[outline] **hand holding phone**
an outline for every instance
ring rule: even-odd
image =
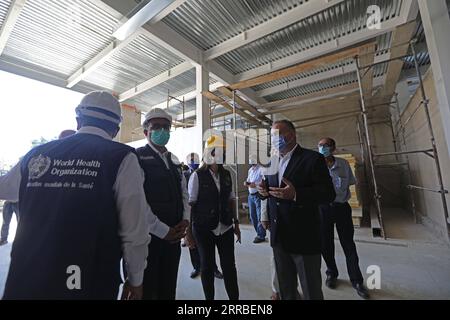
[[[259,194],[264,197],[269,197],[269,188],[267,183],[265,179],[263,179],[260,184],[259,183],[257,189]]]

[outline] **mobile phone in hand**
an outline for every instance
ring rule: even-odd
[[[262,184],[264,189],[268,194],[269,190],[269,186],[267,180],[264,178],[263,177]]]

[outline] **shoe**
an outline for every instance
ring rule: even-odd
[[[7,240],[1,240],[0,242],[0,246],[6,245],[8,242]]]
[[[327,275],[326,282],[326,286],[331,289],[335,289],[337,285],[337,278],[330,275]]]
[[[357,294],[365,300],[370,299],[370,295],[369,295],[368,291],[362,283],[357,283],[354,287],[357,292]]]
[[[199,270],[195,270],[195,269],[191,272],[190,277],[193,279],[197,277],[200,275],[200,271]]]
[[[266,241],[266,239],[262,239],[258,237],[256,237],[253,242],[255,244],[262,243]]]
[[[214,276],[219,279],[223,279],[223,274],[218,270],[217,269],[214,273]]]
[[[273,292],[272,297],[271,295],[270,299],[275,301],[276,300],[281,300],[280,297],[279,293],[275,292]]]

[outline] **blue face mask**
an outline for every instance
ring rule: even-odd
[[[286,148],[287,144],[287,143],[284,137],[280,135],[279,134],[278,139],[277,138],[276,140],[277,136],[272,136],[272,145],[277,149],[280,151],[284,150]]]
[[[170,131],[164,129],[160,129],[160,130],[151,131],[151,141],[155,144],[159,146],[165,146],[168,142],[170,138]]]
[[[321,153],[325,158],[326,156],[326,158],[331,156],[332,155],[331,148],[328,146],[319,146],[319,153]]]
[[[199,166],[199,164],[194,162],[191,162],[189,165],[189,167],[193,170],[197,170]]]

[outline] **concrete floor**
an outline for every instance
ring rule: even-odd
[[[370,230],[365,228],[357,229],[355,235],[360,261],[361,269],[364,275],[369,265],[378,265],[381,270],[381,290],[371,290],[372,299],[450,299],[450,247],[438,241],[421,225],[408,225],[413,219],[400,219],[405,213],[395,211],[385,223],[389,223],[388,241],[372,238]],[[236,252],[240,293],[241,299],[258,300],[270,299],[271,291],[270,267],[271,251],[269,244],[265,243],[256,245],[252,243],[254,232],[250,226],[242,225],[243,240],[241,244],[236,244]],[[179,273],[177,299],[190,299],[195,300],[204,298],[202,290],[200,278],[194,279],[189,278],[191,267],[188,250],[183,247]],[[360,299],[355,293],[348,280],[345,264],[345,258],[338,241],[336,240],[336,257],[338,266],[341,273],[337,290],[330,290],[324,286],[324,294],[326,299],[335,300],[345,300]],[[0,295],[2,294],[8,267],[11,244],[0,247]],[[222,281],[216,279],[216,299],[228,299]],[[14,236],[15,220],[11,226],[10,240]],[[324,272],[325,267],[321,265]]]

